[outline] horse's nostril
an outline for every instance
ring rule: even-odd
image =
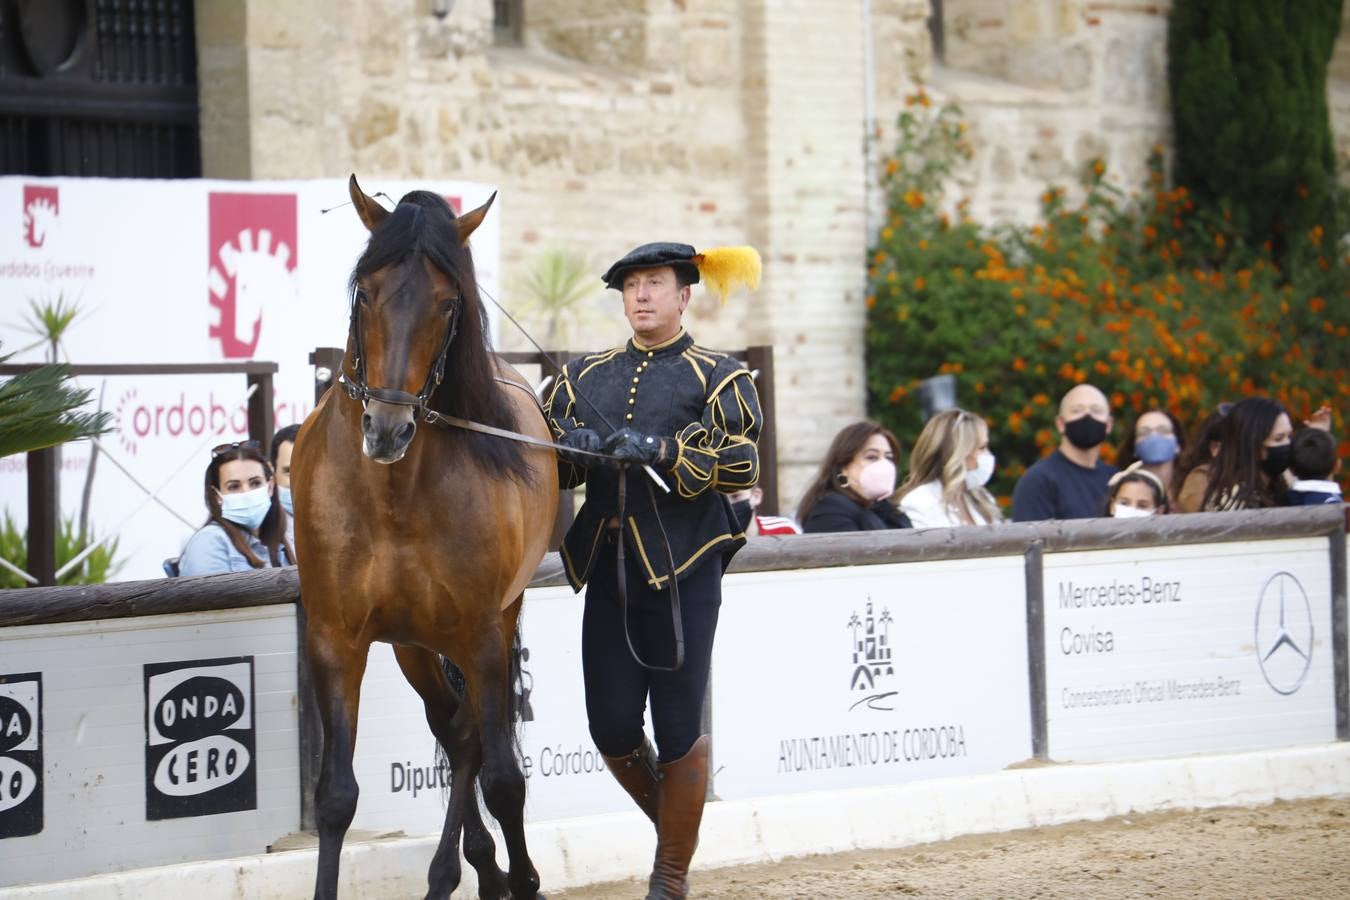
[[[364,433],[370,433],[372,426],[372,416],[368,413],[364,413],[361,420],[362,428]]]
[[[415,423],[409,422],[401,428],[396,439],[400,444],[410,442],[415,432],[416,427]]]

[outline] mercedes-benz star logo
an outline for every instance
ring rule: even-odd
[[[1255,637],[1256,652],[1263,675],[1272,689],[1283,695],[1293,694],[1301,687],[1310,668],[1313,651],[1314,631],[1311,609],[1307,595],[1299,581],[1291,573],[1281,571],[1272,576],[1262,589],[1256,610]]]

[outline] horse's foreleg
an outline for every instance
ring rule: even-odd
[[[474,687],[483,754],[483,770],[479,778],[488,808],[501,826],[509,858],[509,884],[512,898],[534,900],[538,896],[539,876],[528,854],[524,833],[525,778],[517,762],[509,704],[509,657],[522,597],[503,613],[501,619],[502,634],[498,635],[498,641],[485,641],[474,662],[476,678],[469,681]]]
[[[460,830],[463,826],[465,855],[478,873],[480,898],[496,900],[506,893],[506,875],[496,864],[494,842],[481,817],[473,782],[481,766],[481,747],[471,711],[450,685],[436,655],[422,648],[395,645],[394,652],[405,677],[423,699],[428,725],[451,761],[451,794],[441,839],[428,872],[428,897],[449,897],[461,881],[461,869],[458,848]]]
[[[349,647],[311,625],[306,638],[306,647],[324,735],[321,770],[316,789],[316,817],[319,833],[319,854],[314,895],[317,900],[336,899],[341,848],[345,834],[354,816],[359,792],[353,768],[360,686],[365,667],[368,647]]]

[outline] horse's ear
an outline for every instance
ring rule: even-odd
[[[470,236],[481,223],[495,199],[496,193],[495,190],[487,201],[481,206],[456,218],[455,223],[461,244],[467,243]]]
[[[372,198],[364,194],[357,181],[356,176],[352,174],[349,181],[349,193],[353,204],[362,222],[368,230],[372,231],[389,216],[390,212]]]

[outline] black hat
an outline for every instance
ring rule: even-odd
[[[612,265],[602,277],[602,281],[611,289],[622,290],[622,281],[625,274],[631,270],[657,268],[669,266],[675,270],[682,284],[697,284],[700,280],[700,273],[695,261],[697,254],[693,246],[681,243],[657,242],[638,246]]]

